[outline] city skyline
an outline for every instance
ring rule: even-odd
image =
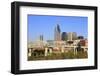
[[[87,22],[88,18],[86,17],[72,16],[51,16],[37,15],[28,15],[28,41],[32,41],[37,39],[37,37],[40,37],[38,36],[43,35],[44,40],[54,40],[54,29],[57,24],[59,24],[61,30],[61,34],[63,32],[75,32],[78,33],[76,34],[80,36],[80,35],[85,37],[86,39],[87,37],[87,30],[88,32],[87,27],[88,22],[87,24]]]

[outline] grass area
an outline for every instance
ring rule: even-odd
[[[52,60],[65,59],[77,59],[88,58],[88,56],[87,52],[79,51],[78,50],[77,54],[73,54],[75,53],[72,51],[67,51],[69,52],[61,53],[52,53],[47,56],[42,55],[38,56],[33,56],[33,55],[30,57],[28,57],[28,61],[37,60]]]

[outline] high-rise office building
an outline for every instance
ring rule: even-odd
[[[77,33],[75,32],[70,32],[67,34],[69,42],[70,41],[78,39],[77,38]]]
[[[68,40],[67,39],[67,33],[66,32],[62,32],[61,40],[62,39],[64,41]]]
[[[54,40],[56,41],[60,41],[61,39],[61,32],[59,24],[58,23],[54,30]]]
[[[75,32],[73,32],[73,35],[72,40],[76,40],[77,38],[77,33]]]
[[[43,35],[40,35],[39,38],[40,41],[43,41]]]

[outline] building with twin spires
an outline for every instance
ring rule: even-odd
[[[57,41],[61,41],[61,32],[59,24],[58,23],[54,30],[54,40]]]

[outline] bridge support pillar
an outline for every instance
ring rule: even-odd
[[[52,53],[52,49],[50,47],[49,51],[50,55]]]
[[[45,56],[49,55],[48,54],[48,48],[45,48]]]
[[[77,51],[75,46],[74,49],[74,55],[77,55]]]
[[[84,48],[84,52],[88,51],[86,50],[88,49]]]
[[[61,53],[64,53],[64,47],[61,48]]]
[[[28,56],[30,57],[32,52],[32,50],[33,49],[29,48]]]

